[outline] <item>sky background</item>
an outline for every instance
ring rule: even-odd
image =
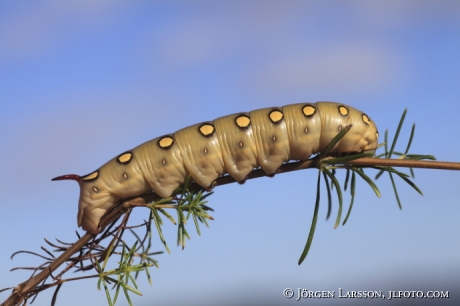
[[[407,106],[408,112],[399,150],[403,150],[413,121],[417,126],[411,153],[432,154],[442,161],[459,161],[460,67],[460,1],[69,1],[0,1],[0,206],[0,288],[14,286],[28,278],[29,272],[8,272],[12,267],[39,265],[40,261],[28,255],[19,255],[12,261],[9,256],[20,249],[39,252],[44,238],[75,241],[78,186],[73,182],[51,182],[51,178],[67,173],[87,174],[118,154],[148,140],[193,124],[233,113],[306,101],[339,101],[364,111],[376,122],[382,135],[387,128],[392,136],[402,113]],[[404,209],[399,210],[387,176],[377,181],[383,196],[379,200],[363,182],[359,182],[353,211],[346,225],[333,230],[337,204],[335,200],[332,218],[326,222],[327,202],[322,202],[315,238],[309,255],[300,267],[297,262],[307,239],[315,198],[317,174],[313,169],[216,188],[209,205],[215,209],[209,230],[204,227],[200,238],[190,225],[191,238],[184,251],[175,246],[175,226],[165,223],[164,232],[172,253],[157,256],[161,269],[151,269],[153,285],[149,285],[143,274],[138,281],[143,297],[131,296],[135,305],[212,305],[218,304],[275,305],[400,305],[409,301],[421,305],[446,305],[460,299],[460,278],[459,173],[439,170],[416,170],[415,182],[424,192],[423,198],[401,180],[397,181]],[[351,300],[347,299],[287,300],[281,295],[285,288],[334,291],[347,290],[450,290],[450,300]],[[95,279],[65,284],[60,291],[56,305],[107,305],[104,291],[97,291]],[[33,305],[49,305],[52,294],[51,290],[41,294]],[[133,222],[147,216],[147,211],[140,209],[134,213]],[[165,250],[158,238],[153,250]],[[121,295],[118,305],[127,305]],[[10,293],[2,292],[0,302]]]

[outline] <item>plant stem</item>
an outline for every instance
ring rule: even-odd
[[[54,271],[68,260],[73,254],[77,252],[93,238],[96,236],[88,232],[65,251],[51,263],[48,267],[44,268],[41,272],[15,287],[12,293],[1,305],[4,306],[10,306],[17,305],[23,302],[29,292],[35,288]],[[404,167],[448,170],[460,170],[460,163],[450,162],[415,160],[372,158],[366,157],[346,162],[344,165],[349,165],[365,167],[387,166],[392,167]],[[160,199],[154,192],[137,197],[128,199],[120,205],[116,205],[109,213],[102,218],[100,224],[101,232],[110,224],[116,221],[119,217],[125,213],[128,207],[139,206],[147,204]],[[276,174],[311,168],[317,168],[319,161],[314,158],[309,160],[284,164],[276,171]],[[213,185],[214,187],[228,184],[236,182],[231,176],[226,175],[217,179]],[[253,171],[249,174],[247,180],[267,176],[260,168]],[[188,188],[192,191],[196,191],[204,189],[195,183]]]

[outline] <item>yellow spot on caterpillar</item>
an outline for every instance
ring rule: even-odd
[[[362,120],[363,120],[365,124],[369,125],[370,123],[370,119],[366,114],[362,114]]]
[[[277,123],[281,121],[282,120],[284,116],[282,112],[278,110],[274,110],[269,113],[270,120],[274,123]]]
[[[170,147],[171,147],[174,142],[174,140],[173,138],[169,136],[165,136],[158,141],[158,146],[159,144],[160,148],[166,149]]]
[[[199,129],[200,133],[204,136],[210,136],[214,133],[215,129],[213,125],[209,124],[203,124],[203,125],[199,127]]]
[[[349,113],[348,109],[344,106],[339,106],[338,111],[339,109],[339,113],[343,116],[345,116],[349,114]]]
[[[244,115],[238,116],[235,120],[236,125],[240,128],[247,128],[250,124],[251,121],[249,117]]]
[[[82,177],[82,180],[85,181],[89,181],[93,180],[97,178],[99,174],[99,171],[96,171],[86,176]]]
[[[97,191],[99,190],[95,187],[92,188],[95,193],[99,192]]]
[[[306,105],[308,106],[303,107],[302,111],[304,115],[308,117],[314,115],[316,111],[316,108],[310,105]]]
[[[126,152],[122,154],[117,158],[117,159],[119,163],[120,161],[120,163],[125,164],[131,161],[133,154],[130,152]]]
[[[123,175],[124,180],[125,179],[129,178],[128,177],[128,176],[125,172]]]

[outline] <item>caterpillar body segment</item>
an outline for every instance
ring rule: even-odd
[[[181,186],[189,175],[201,186],[208,187],[220,176],[227,173],[242,183],[253,169],[259,167],[268,175],[272,174],[285,162],[292,160],[307,160],[311,155],[321,152],[343,127],[351,124],[352,128],[335,146],[332,150],[339,154],[368,151],[376,151],[378,136],[376,125],[365,113],[346,105],[332,102],[318,102],[316,103],[301,103],[255,110],[248,113],[239,113],[221,117],[213,121],[196,124],[182,129],[174,133],[153,139],[117,156],[95,171],[85,176],[63,175],[52,180],[72,179],[77,180],[80,186],[78,225],[92,233],[97,233],[100,219],[108,209],[121,199],[146,193],[152,190],[162,197],[169,197],[174,190]]]

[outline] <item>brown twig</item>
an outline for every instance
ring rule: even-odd
[[[0,305],[5,306],[18,305],[23,302],[34,289],[54,271],[87,244],[95,235],[88,232],[76,242],[70,246],[58,257],[39,273],[14,288],[12,294]],[[344,163],[344,165],[350,165],[362,167],[388,167],[386,166],[450,170],[460,170],[460,163],[450,162],[429,161],[396,159],[370,158],[362,158]],[[120,216],[124,214],[129,207],[145,205],[160,198],[155,193],[150,193],[145,195],[128,199],[116,206],[107,214],[101,219],[100,226],[101,232],[109,225],[116,221]],[[316,168],[319,162],[314,158],[309,160],[284,164],[277,170],[276,174],[311,168]],[[236,182],[233,178],[227,175],[217,179],[213,185],[213,187],[224,185]],[[262,170],[258,169],[251,172],[247,179],[252,179],[267,176]],[[198,184],[192,184],[189,189],[193,191],[203,189]]]

